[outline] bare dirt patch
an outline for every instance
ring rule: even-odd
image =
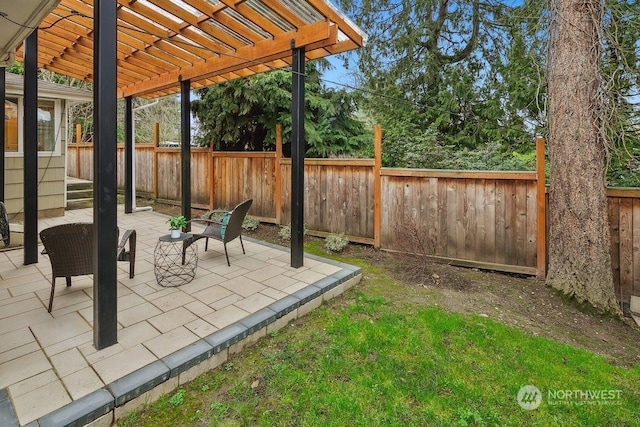
[[[544,281],[537,278],[454,266],[412,258],[397,254],[372,250],[377,264],[385,263],[390,266],[396,278],[410,287],[424,290],[425,294],[434,296],[432,303],[456,312],[478,314],[518,328],[532,334],[548,337],[563,343],[587,349],[603,356],[617,365],[630,366],[640,363],[640,330],[630,318],[618,319],[600,315],[563,296],[557,291],[545,285]],[[422,276],[407,276],[406,271],[415,272],[415,262],[424,263]],[[415,300],[422,297],[418,291]]]
[[[478,314],[515,327],[534,335],[548,337],[563,343],[587,349],[603,356],[616,365],[629,366],[640,364],[640,330],[630,318],[617,319],[600,315],[569,300],[536,278],[453,266],[394,253],[376,250],[367,246],[352,245],[344,250],[346,255],[363,257],[388,271],[395,280],[406,285],[407,292],[402,295],[394,294],[393,298],[405,301],[410,304],[437,305],[454,312]],[[278,226],[263,224],[254,231],[244,233],[255,238],[287,245],[278,238]],[[154,203],[144,203],[153,206],[156,211],[171,215],[180,214],[180,206]],[[199,209],[192,209],[192,218],[199,217],[206,211]],[[416,263],[420,263],[420,269],[415,269]]]

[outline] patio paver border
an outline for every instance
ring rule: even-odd
[[[340,268],[337,272],[303,288],[288,296],[189,345],[54,411],[28,424],[27,427],[80,426],[109,426],[126,414],[156,400],[161,394],[165,394],[194,379],[198,376],[223,364],[231,354],[237,353],[246,345],[252,344],[272,330],[280,329],[290,321],[301,317],[322,303],[342,293],[360,281],[362,273],[359,267],[305,253],[305,258],[333,265]],[[20,426],[7,389],[0,389],[0,425],[9,427]],[[245,239],[273,248],[283,250],[282,246],[245,237]]]

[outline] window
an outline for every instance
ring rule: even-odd
[[[5,103],[5,128],[4,132],[5,142],[5,152],[18,152],[18,98],[6,98]]]
[[[38,151],[49,151],[47,152],[55,151],[56,144],[55,113],[55,102],[48,100],[39,100],[38,105],[37,118],[38,122],[37,129],[37,135]]]
[[[37,106],[37,149],[44,155],[60,155],[61,133],[61,102],[58,100],[46,99],[39,99]],[[22,97],[11,97],[7,96],[5,104],[5,152],[10,156],[20,156],[23,152],[23,143],[24,109]]]

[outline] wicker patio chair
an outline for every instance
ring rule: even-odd
[[[200,239],[205,238],[205,251],[208,251],[208,240],[211,238],[223,242],[227,264],[230,265],[226,244],[239,237],[243,253],[246,253],[244,247],[241,234],[242,230],[242,224],[252,203],[252,199],[248,199],[239,204],[232,211],[222,211],[218,210],[210,213],[208,218],[193,219],[189,222],[203,223],[207,226],[202,233],[192,233],[192,237],[185,241],[183,247],[183,256],[185,251],[188,246]],[[226,213],[221,221],[211,219],[215,214],[222,212]]]
[[[52,271],[52,282],[48,311],[51,312],[55,288],[55,281],[57,277],[65,277],[67,286],[71,286],[71,276],[93,274],[93,223],[71,223],[51,227],[40,231],[40,238],[44,246],[42,253],[48,255],[51,263]],[[136,242],[136,230],[127,230],[123,235],[117,248],[117,261],[129,261],[129,277],[134,278]],[[126,245],[127,241],[129,245],[128,251]]]

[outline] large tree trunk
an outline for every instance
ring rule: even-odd
[[[582,302],[587,301],[602,312],[620,313],[615,296],[611,266],[610,239],[605,179],[606,145],[601,114],[601,90],[600,45],[598,33],[602,28],[602,9],[599,0],[555,0],[552,4],[552,16],[548,62],[548,92],[549,154],[551,166],[549,209],[550,228],[549,239],[549,266],[547,283]]]

